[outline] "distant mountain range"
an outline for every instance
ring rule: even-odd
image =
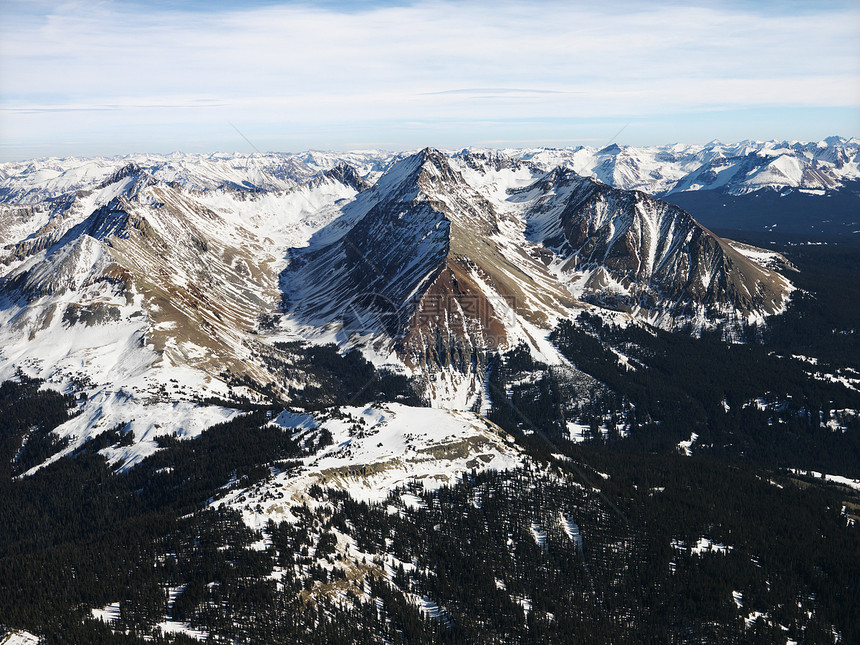
[[[573,149],[524,151],[517,156],[543,164],[564,164],[577,172],[618,188],[643,190],[658,196],[667,196],[690,191],[713,191],[739,197],[765,188],[784,193],[792,191],[824,191],[842,188],[848,182],[859,179],[860,140],[833,136],[819,142],[744,141],[736,144],[726,144],[716,141],[703,145],[672,145],[635,148],[613,144],[600,149],[585,147]]]
[[[730,145],[715,141],[702,145],[677,144],[646,147],[619,146],[562,148],[531,148],[495,150],[470,149],[447,153],[452,157],[466,157],[474,154],[519,160],[542,172],[561,167],[617,188],[640,190],[688,209],[703,225],[719,229],[826,235],[856,234],[860,227],[860,139],[832,136],[818,142],[744,141]],[[137,164],[157,180],[197,191],[231,188],[242,191],[263,192],[292,189],[345,162],[365,181],[372,183],[392,164],[410,154],[375,151],[340,153],[311,151],[297,154],[187,154],[153,155],[137,154],[106,158],[51,158],[0,164],[0,204],[33,204],[79,190],[89,190],[129,163]]]
[[[675,144],[645,147],[610,145],[600,148],[581,146],[573,148],[529,148],[500,150],[499,155],[530,163],[543,170],[563,166],[617,188],[641,190],[660,197],[691,191],[712,191],[739,197],[765,188],[781,192],[801,191],[810,194],[843,188],[848,183],[860,179],[860,139],[832,136],[818,142],[780,141],[744,141],[730,145],[715,141],[702,145]],[[285,189],[303,183],[320,172],[344,162],[372,181],[396,160],[410,154],[379,151],[340,153],[310,151],[296,154],[192,154],[148,155],[138,154],[106,158],[49,158],[0,164],[0,201],[30,203],[98,184],[126,163],[133,162],[148,170],[158,180],[178,183],[189,189],[204,190],[221,187],[255,190]],[[493,155],[493,150],[467,149],[451,155],[464,156],[474,153]]]

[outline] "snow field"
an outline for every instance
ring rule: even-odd
[[[323,418],[319,415],[315,422],[319,428],[330,431],[334,442],[317,454],[304,458],[302,467],[296,471],[275,473],[271,478],[249,489],[234,490],[212,504],[219,506],[225,504],[239,510],[251,528],[263,528],[270,521],[296,521],[290,510],[293,506],[316,503],[306,493],[313,484],[346,490],[355,500],[381,504],[394,489],[418,483],[427,492],[455,482],[467,472],[490,469],[503,470],[515,468],[522,464],[522,456],[504,433],[484,419],[470,412],[430,408],[418,408],[392,403],[383,405],[339,408],[346,418]],[[407,508],[420,508],[424,501],[412,494],[404,494],[402,501]],[[301,422],[311,427],[310,421],[304,418]],[[263,512],[255,510],[259,503]]]

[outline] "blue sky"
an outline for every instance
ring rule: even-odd
[[[634,145],[752,138],[817,140],[829,135],[860,136],[860,3],[742,2],[409,2],[400,0],[299,2],[156,1],[3,0],[0,6],[0,161],[47,156],[172,152],[387,148],[604,144],[617,135],[618,143]]]

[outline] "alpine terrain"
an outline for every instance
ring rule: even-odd
[[[857,339],[860,140],[831,137],[823,141],[592,148],[276,154],[150,155],[35,160],[0,164],[0,572],[0,642],[459,642],[854,642],[859,639],[860,355]]]

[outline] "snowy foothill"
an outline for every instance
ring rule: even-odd
[[[118,429],[121,436],[130,432],[134,441],[127,446],[113,445],[101,451],[110,465],[117,465],[123,469],[130,468],[158,450],[157,437],[172,436],[182,439],[193,439],[213,425],[227,421],[242,413],[238,410],[219,406],[201,405],[184,401],[162,402],[148,402],[137,400],[124,393],[100,392],[86,402],[78,414],[54,430],[54,435],[61,439],[69,439],[68,446],[48,459],[25,473],[24,477],[73,452],[87,441],[106,431]]]
[[[417,408],[394,403],[340,408],[334,414],[315,414],[318,428],[330,432],[333,443],[316,454],[303,458],[301,466],[285,472],[276,471],[267,479],[251,487],[232,490],[212,505],[226,505],[241,511],[246,522],[253,528],[264,528],[270,519],[275,521],[294,520],[291,507],[314,503],[307,491],[313,484],[345,490],[356,500],[381,504],[394,489],[416,485],[427,492],[455,483],[466,473],[473,471],[506,470],[519,467],[524,461],[512,438],[488,421],[471,412],[429,408]],[[420,509],[425,502],[413,493],[405,493],[400,499],[406,508]]]

